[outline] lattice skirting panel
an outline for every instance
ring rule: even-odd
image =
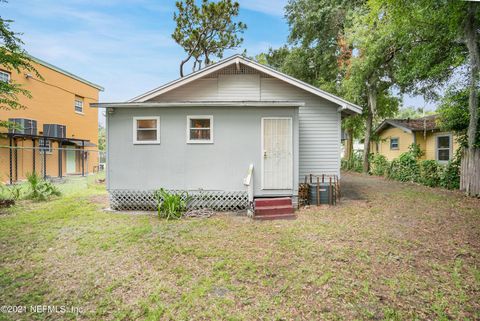
[[[248,196],[246,191],[188,191],[189,199],[187,205],[188,209],[194,209],[209,208],[218,211],[233,211],[247,209],[249,206]],[[122,190],[110,190],[110,207],[115,210],[139,210],[152,211],[156,210],[157,202],[154,196],[154,191]],[[179,192],[177,191],[169,191],[172,192]]]

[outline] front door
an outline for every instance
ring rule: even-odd
[[[66,173],[69,174],[75,174],[76,172],[76,152],[74,149],[68,148],[66,150]]]
[[[293,185],[293,159],[292,142],[293,138],[292,123],[292,118],[282,117],[269,117],[267,118],[262,118],[262,189],[270,189],[277,190],[292,189]]]

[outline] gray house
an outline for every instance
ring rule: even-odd
[[[295,201],[299,182],[307,174],[340,175],[341,119],[349,115],[361,113],[360,107],[310,85],[239,55],[235,55],[182,78],[166,84],[125,102],[96,104],[91,106],[107,108],[107,188],[110,194],[111,207],[121,209],[147,209],[155,205],[151,192],[161,187],[170,190],[187,190],[193,197],[190,206],[207,206],[222,210],[246,208],[254,198],[277,197],[288,197]]]

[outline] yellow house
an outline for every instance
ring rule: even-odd
[[[89,107],[89,103],[98,103],[99,91],[103,91],[102,87],[37,58],[31,57],[35,67],[43,79],[30,72],[17,72],[0,65],[0,81],[10,81],[20,85],[31,93],[31,99],[22,95],[18,95],[19,102],[27,108],[16,110],[7,110],[0,108],[0,120],[9,121],[17,124],[19,128],[8,130],[0,127],[0,181],[10,180],[12,182],[25,178],[26,174],[34,171],[52,177],[60,177],[71,174],[86,174],[95,170],[98,162],[98,153],[95,152],[98,140],[98,111]]]
[[[454,154],[458,147],[458,144],[453,133],[441,131],[437,124],[438,115],[432,115],[416,119],[386,119],[375,129],[375,134],[379,137],[378,141],[372,142],[370,149],[370,153],[378,153],[384,155],[389,161],[399,157],[403,153],[408,151],[409,146],[413,143],[418,144],[424,153],[421,159],[430,160],[436,160],[441,163],[447,162],[453,158]]]

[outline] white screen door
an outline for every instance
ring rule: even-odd
[[[262,177],[262,189],[292,189],[293,181],[292,176],[293,172],[292,133],[292,118],[262,118],[262,166],[263,170]]]

